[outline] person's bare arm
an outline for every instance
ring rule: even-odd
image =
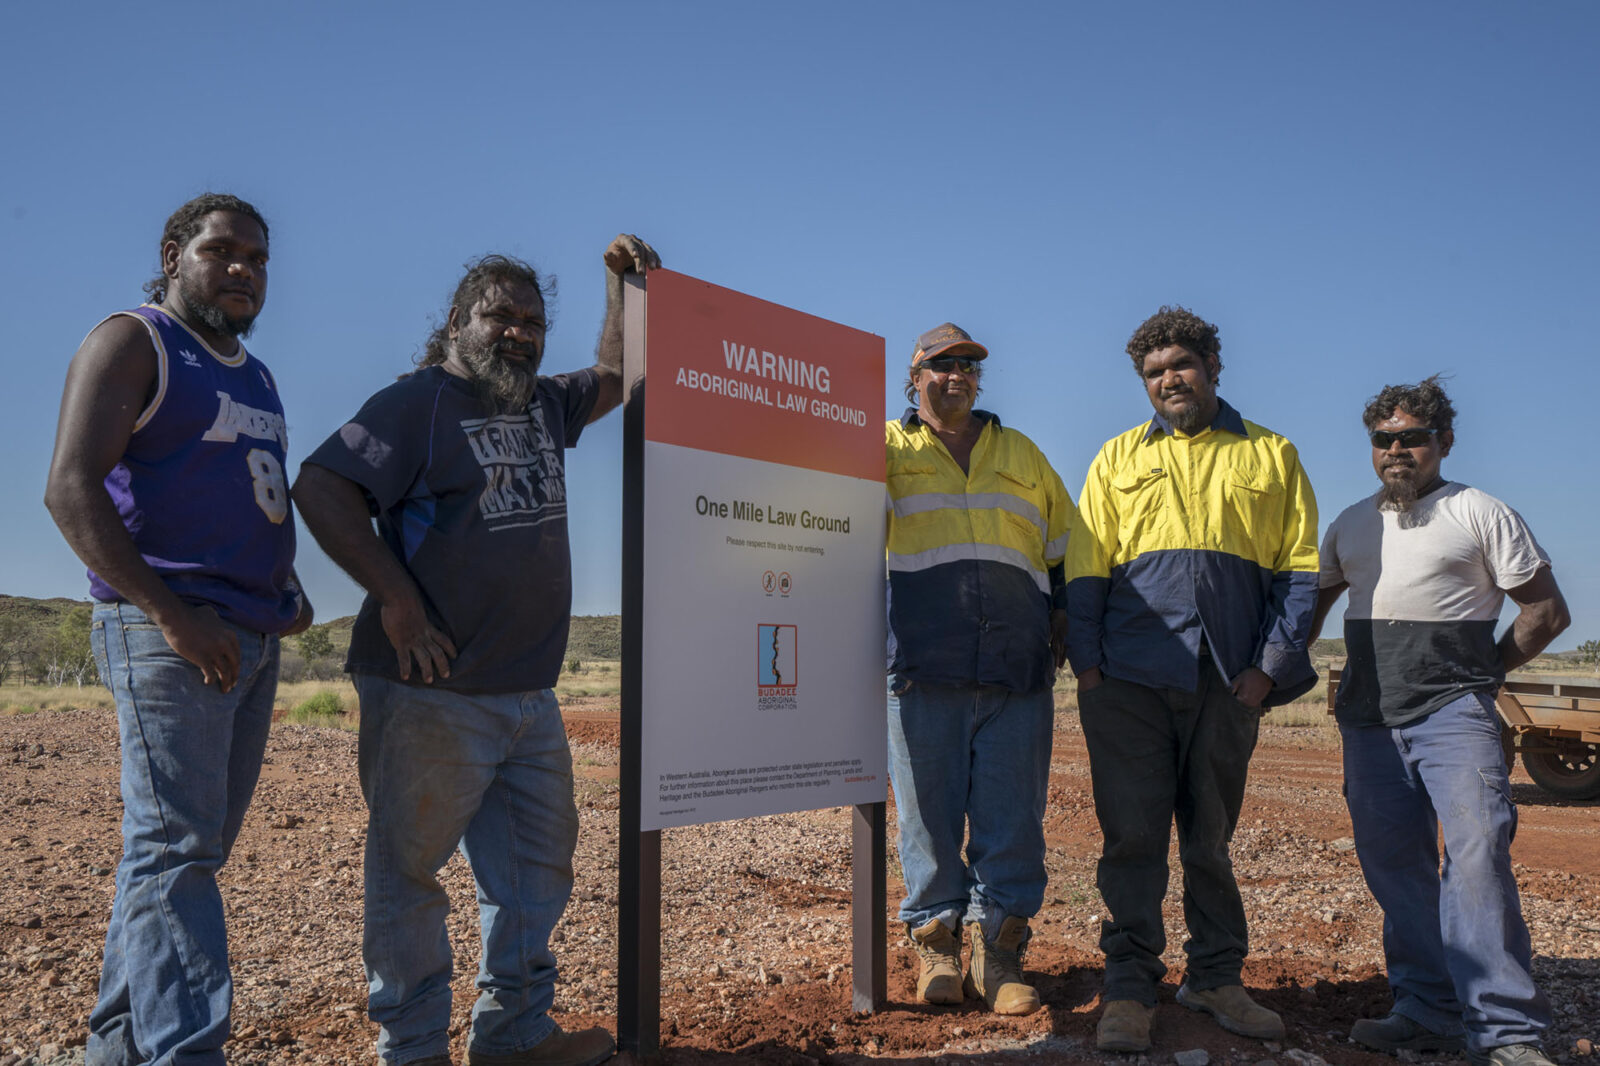
[[[621,234],[611,242],[603,256],[607,268],[606,283],[607,298],[605,315],[597,343],[594,369],[599,379],[599,390],[589,421],[594,422],[618,406],[622,400],[623,327],[622,322],[623,296],[623,275],[631,271],[645,274],[661,266],[660,258],[650,245],[632,234]]]
[[[1308,642],[1318,639],[1328,615],[1339,598],[1348,588],[1348,582],[1341,582],[1336,585],[1320,588],[1314,614]]]
[[[379,602],[381,624],[396,653],[399,677],[410,679],[413,660],[425,684],[450,675],[450,660],[458,653],[449,636],[428,622],[420,591],[412,578],[375,531],[361,486],[326,468],[309,463],[303,465],[290,494],[312,535],[327,555]]]
[[[159,370],[154,346],[141,322],[119,315],[97,326],[79,349],[68,368],[44,503],[71,548],[84,563],[127,600],[142,610],[161,630],[170,647],[201,670],[205,684],[217,683],[222,692],[230,691],[237,677],[240,653],[237,638],[212,608],[191,606],[178,598],[141,556],[104,487],[105,476],[121,461],[140,415],[153,394]]]
[[[1571,620],[1570,612],[1550,568],[1546,566],[1541,568],[1531,580],[1507,593],[1522,609],[1496,644],[1504,668],[1508,673],[1531,661],[1558,635],[1567,628]]]

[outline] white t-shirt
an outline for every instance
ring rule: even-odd
[[[1461,483],[1446,482],[1403,513],[1378,509],[1376,493],[1344,510],[1328,528],[1321,550],[1320,587],[1350,584],[1345,630],[1348,657],[1338,692],[1336,713],[1345,724],[1396,726],[1426,715],[1470,691],[1494,692],[1505,679],[1493,636],[1506,591],[1527,583],[1550,561],[1519,514],[1497,499]]]

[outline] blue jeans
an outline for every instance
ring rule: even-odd
[[[1530,976],[1530,943],[1508,852],[1518,822],[1500,740],[1500,723],[1488,696],[1476,693],[1461,697],[1425,717],[1396,728],[1342,726],[1345,785],[1357,853],[1368,884],[1384,913],[1383,938],[1395,1011],[1439,1033],[1465,1033],[1469,1049],[1479,1051],[1507,1044],[1537,1044],[1549,1021],[1549,1007]],[[1445,849],[1442,878],[1437,843],[1441,827]]]
[[[1229,851],[1246,789],[1249,762],[1257,741],[1261,712],[1240,703],[1214,665],[1204,661],[1197,690],[1156,688],[1106,675],[1101,685],[1077,695],[1089,759],[1096,813],[1104,839],[1096,881],[1111,917],[1102,923],[1100,945],[1106,956],[1104,999],[1131,999],[1153,1007],[1158,983],[1167,971],[1161,958],[1167,940],[1161,909],[1169,878],[1168,848],[1175,820],[1183,878],[1183,910],[1187,929],[1185,982],[1198,992],[1241,983],[1242,963],[1249,947],[1247,922]]]
[[[258,778],[270,726],[278,669],[278,638],[234,626],[241,652],[238,681],[227,695],[203,682],[200,670],[172,650],[156,625],[129,603],[95,606],[90,639],[101,678],[115,696],[120,736],[123,853],[117,869],[115,897],[107,935],[98,1001],[91,1014],[85,1060],[88,1066],[223,1066],[232,993],[223,905],[215,878],[238,834]]]
[[[889,767],[898,814],[899,852],[907,895],[900,905],[899,918],[916,927],[936,916],[953,931],[966,922],[979,922],[986,940],[994,941],[1006,916],[1032,917],[1040,907],[1046,882],[1043,820],[1053,737],[1053,698],[1050,689],[1024,694],[989,686],[959,687],[913,682],[891,674],[888,699]],[[970,830],[964,861],[961,848]]]
[[[532,1049],[554,1031],[549,1016],[558,971],[547,942],[571,895],[578,826],[570,751],[555,696],[548,690],[506,694],[464,694],[357,673],[353,677],[360,699],[359,771],[369,815],[365,860],[365,921],[363,951],[369,987],[369,1016],[381,1026],[377,1049],[382,1061],[398,1064],[448,1052],[453,960],[445,922],[450,903],[436,876],[458,845],[472,868],[477,890],[482,946],[469,1048],[480,1053],[504,1054]]]

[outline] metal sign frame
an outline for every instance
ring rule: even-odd
[[[641,829],[644,797],[642,774],[643,699],[642,684],[644,565],[646,318],[646,279],[634,273],[624,277],[624,346],[621,725],[618,956],[618,1047],[648,1062],[660,1057],[661,831]],[[886,1002],[886,802],[855,805],[852,816],[852,1008],[858,1013],[872,1013]]]

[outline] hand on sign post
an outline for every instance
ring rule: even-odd
[[[623,276],[630,272],[644,274],[661,266],[660,257],[651,246],[633,234],[619,234],[610,244],[602,255],[606,266],[606,310],[597,344],[594,370],[599,380],[599,387],[589,420],[591,424],[622,402],[623,329],[622,324],[623,294]]]
[[[619,234],[609,245],[603,256],[607,268],[614,274],[620,276],[631,270],[643,274],[662,265],[660,257],[650,245],[634,234]]]

